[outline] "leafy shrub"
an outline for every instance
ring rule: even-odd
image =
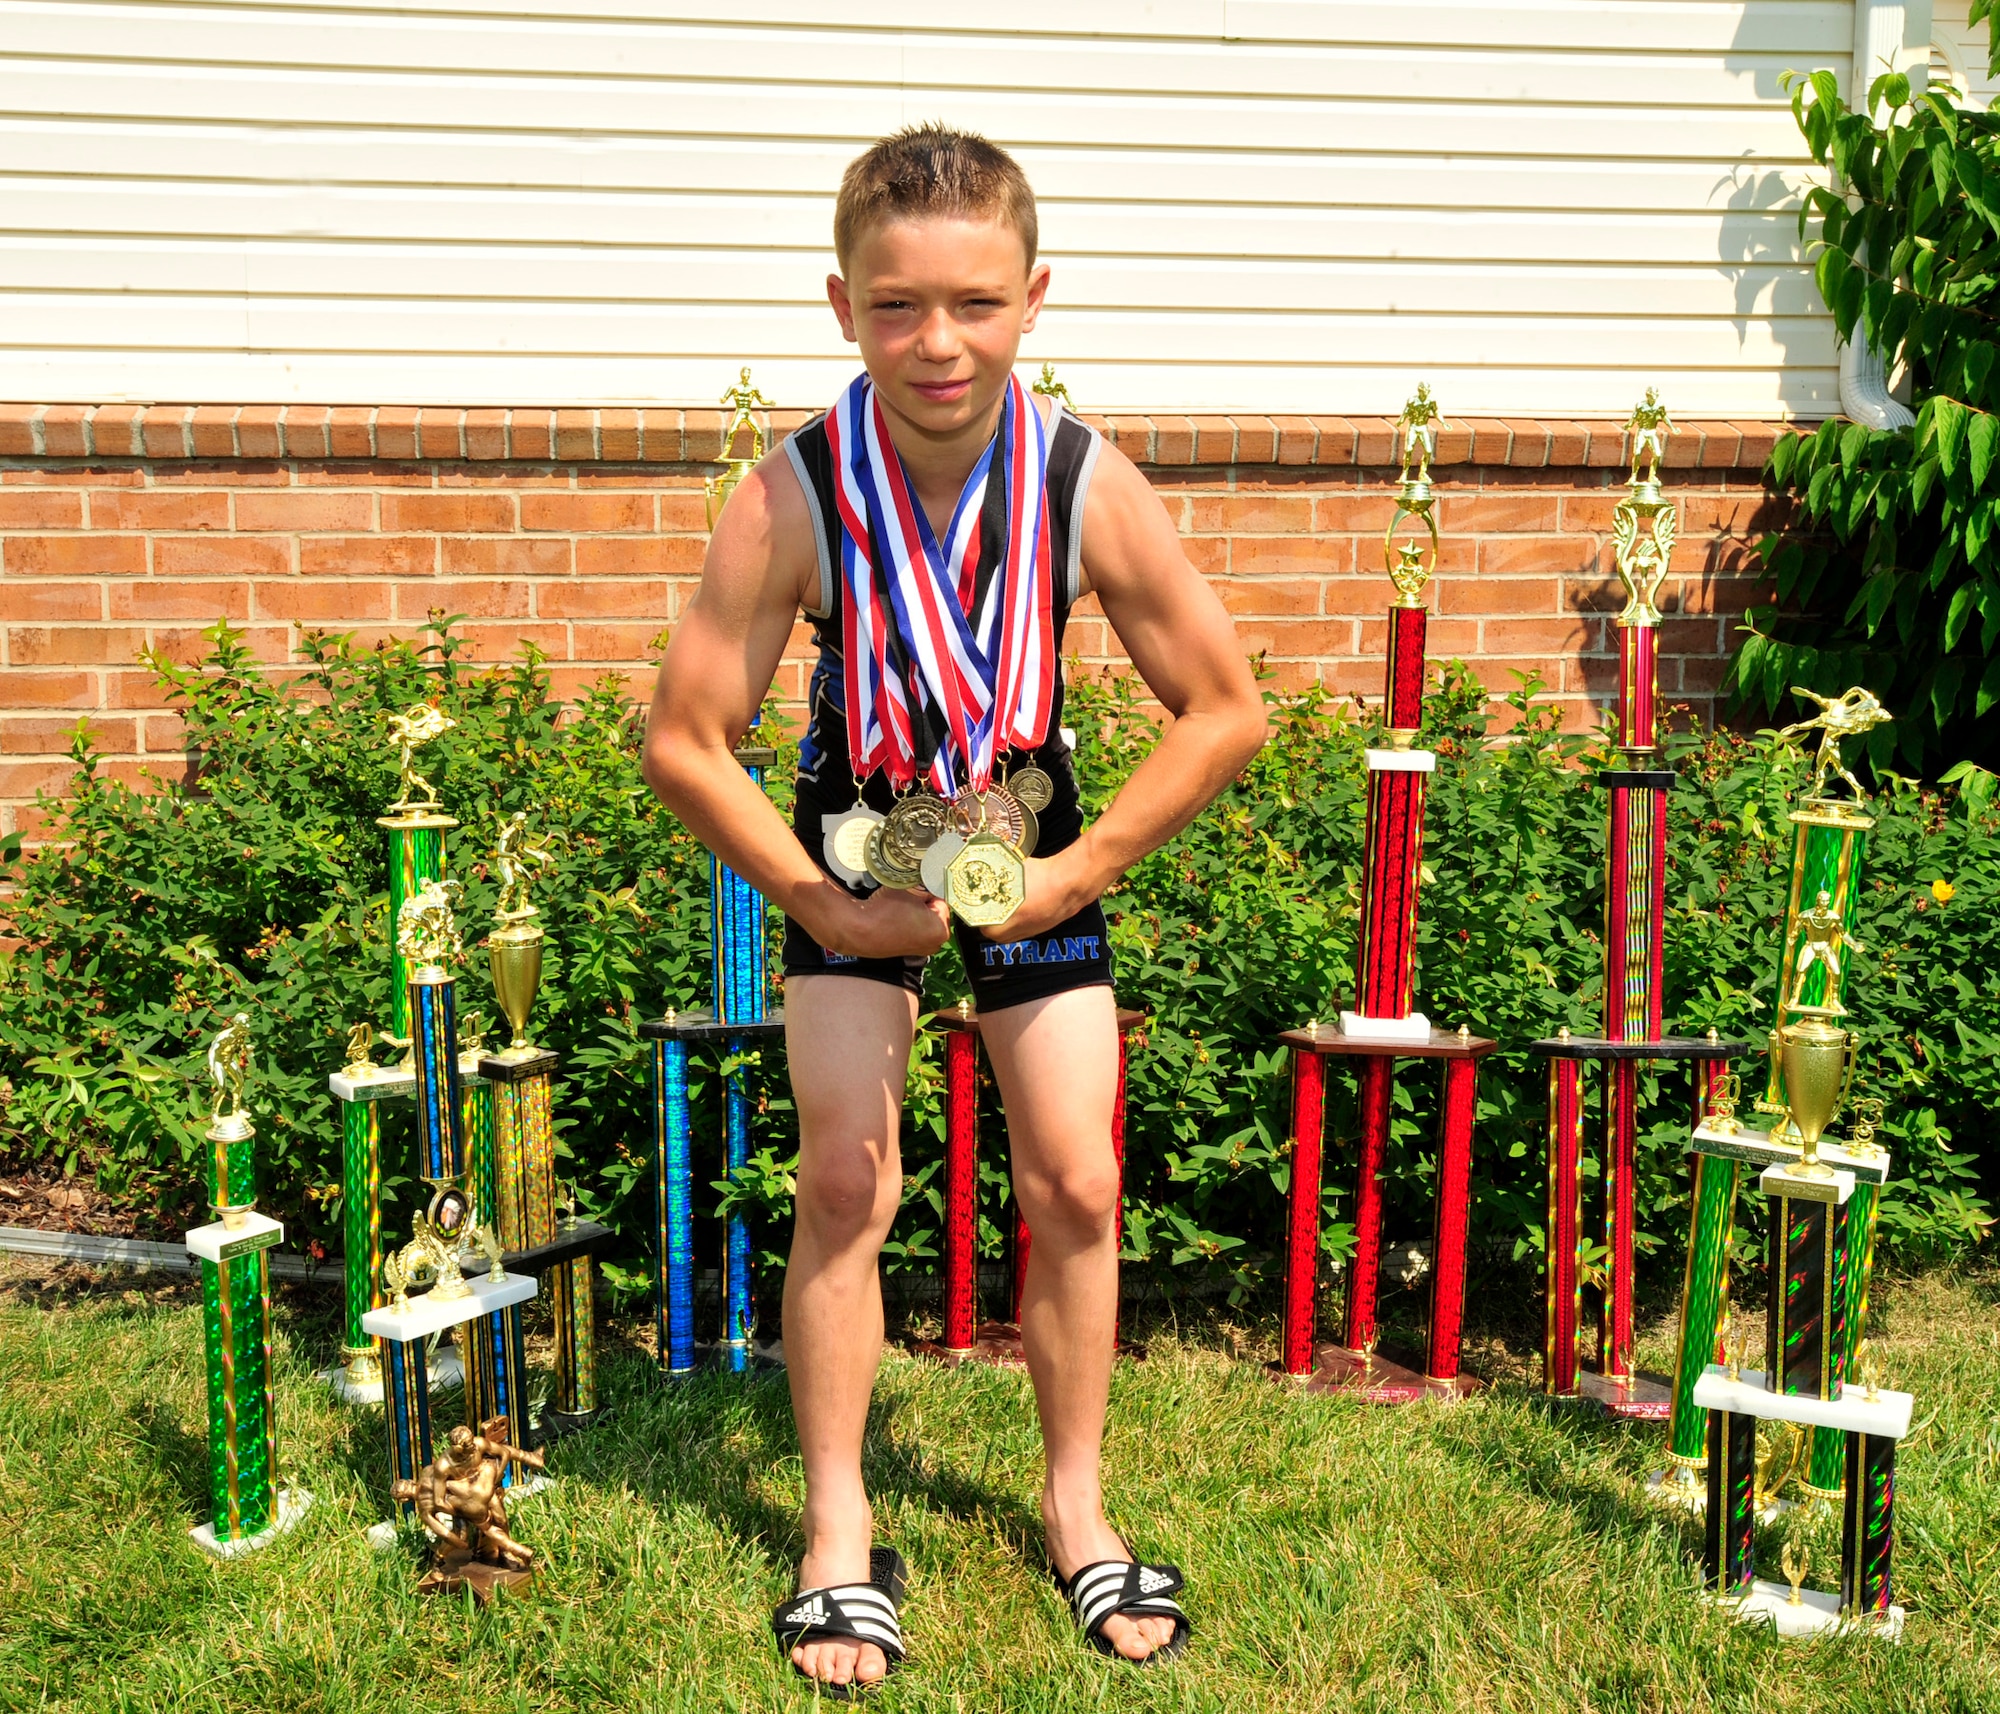
[[[561,1173],[583,1211],[620,1228],[635,1271],[651,1214],[642,1019],[706,1001],[709,923],[707,854],[642,786],[639,712],[607,686],[561,704],[532,653],[505,669],[469,670],[443,622],[423,646],[317,639],[296,679],[266,677],[224,625],[199,669],[152,663],[188,721],[196,778],[143,793],[100,779],[81,733],[61,844],[11,856],[13,950],[0,963],[0,1154],[89,1172],[160,1233],[177,1233],[200,1209],[207,1039],[237,1009],[253,1016],[262,1198],[303,1243],[337,1249],[339,1143],[326,1074],[339,1065],[347,1025],[387,1017],[387,874],[373,815],[394,795],[386,716],[433,695],[457,723],[421,762],[464,827],[449,837],[469,945],[490,925],[496,890],[481,855],[516,808],[558,839],[560,877],[537,891],[549,938],[535,1035],[565,1059],[557,1100]],[[1282,1227],[1288,1082],[1276,1031],[1337,1010],[1356,938],[1367,722],[1312,693],[1272,697],[1272,741],[1198,823],[1135,869],[1107,900],[1123,999],[1152,1013],[1129,1073],[1127,1255],[1164,1277],[1219,1276],[1244,1293],[1266,1278]],[[1562,734],[1522,687],[1507,742],[1488,742],[1483,692],[1454,666],[1426,702],[1424,742],[1433,748],[1417,1003],[1446,1029],[1462,1023],[1505,1044],[1479,1078],[1476,1228],[1525,1255],[1541,1243],[1544,1068],[1515,1044],[1598,1023],[1601,979],[1603,804],[1575,768],[1603,759],[1598,741]],[[1988,808],[1885,774],[1851,1001],[1864,1046],[1856,1087],[1885,1097],[1899,1172],[1886,1203],[1889,1240],[1907,1253],[1948,1253],[1974,1242],[1987,1220],[1971,1153],[2000,1097],[2000,829]],[[1672,801],[1666,1008],[1671,1030],[1758,1034],[1772,991],[1790,840],[1783,810],[1805,772],[1797,750],[1772,739],[1709,732],[1670,740],[1680,780]],[[906,1195],[888,1265],[926,1268],[936,1251],[943,1076],[940,1037],[927,1031],[913,1060],[906,1111]],[[715,1191],[756,1214],[768,1264],[780,1262],[796,1138],[779,1056],[753,1053],[744,1064],[758,1102],[752,1171]],[[1069,695],[1087,811],[1102,807],[1155,736],[1130,680],[1077,680]],[[1637,1195],[1643,1244],[1670,1247],[1684,1220],[1684,1082],[1648,1073]],[[1388,1178],[1390,1231],[1428,1230],[1435,1080],[1407,1064],[1397,1086]],[[1339,1074],[1329,1108],[1325,1246],[1341,1253],[1355,1114]],[[384,1159],[392,1228],[414,1201],[407,1116],[391,1104]],[[985,1248],[1001,1245],[1007,1182],[994,1124],[983,1163]],[[696,1076],[697,1136],[720,1137],[716,1063]],[[461,970],[461,1010],[497,1020],[482,959]],[[965,987],[953,956],[930,969],[931,1001],[948,1005]],[[779,723],[771,791],[788,814],[790,749]]]

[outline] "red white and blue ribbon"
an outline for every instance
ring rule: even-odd
[[[1039,413],[1016,377],[1010,376],[997,435],[967,479],[941,543],[915,496],[872,385],[865,373],[848,388],[826,419],[842,533],[845,667],[850,760],[857,778],[882,767],[899,789],[925,770],[938,793],[987,788],[999,749],[1038,746],[1046,736],[1054,685],[1053,601],[1046,489],[1047,433]],[[981,512],[996,465],[1005,487],[1006,534],[992,575],[983,591],[977,587]],[[946,741],[927,759],[918,755],[918,727],[924,709],[942,723]]]

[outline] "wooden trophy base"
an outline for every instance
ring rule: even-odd
[[[1336,1392],[1357,1396],[1373,1404],[1402,1405],[1427,1400],[1456,1402],[1478,1391],[1483,1383],[1464,1374],[1449,1381],[1433,1378],[1372,1353],[1364,1353],[1329,1343],[1315,1347],[1313,1372],[1305,1378],[1289,1375],[1275,1364],[1269,1367],[1273,1379],[1293,1383],[1310,1392]]]
[[[1634,1421],[1668,1421],[1672,1408],[1672,1385],[1666,1377],[1641,1373],[1621,1378],[1607,1377],[1591,1371],[1579,1371],[1575,1397],[1598,1406],[1607,1416]]]
[[[518,1569],[493,1565],[461,1554],[437,1558],[417,1586],[419,1593],[454,1594],[463,1589],[470,1589],[481,1606],[490,1605],[504,1591],[520,1594],[534,1580],[532,1569]]]

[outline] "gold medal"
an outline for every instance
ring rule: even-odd
[[[1022,825],[1022,833],[1017,845],[1018,852],[1024,858],[1033,855],[1039,840],[1039,822],[1034,810],[1023,801],[1016,801]]]
[[[1025,866],[1019,852],[990,833],[982,832],[971,837],[946,867],[946,899],[952,911],[972,927],[987,927],[1002,924],[1019,909],[1025,898]]]
[[[1045,771],[1032,763],[1009,774],[1005,783],[1007,788],[1025,809],[1037,813],[1047,808],[1053,797],[1053,782]]]
[[[884,848],[891,860],[901,866],[914,869],[947,822],[948,808],[944,800],[927,791],[919,791],[899,799],[892,808],[885,823]]]
[[[865,837],[864,864],[867,872],[883,886],[898,889],[907,889],[917,884],[921,877],[917,870],[895,863],[886,852],[886,821],[871,825]]]

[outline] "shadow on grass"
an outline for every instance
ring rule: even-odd
[[[148,1458],[165,1486],[177,1496],[190,1516],[206,1520],[211,1509],[208,1482],[208,1448],[205,1438],[189,1432],[176,1418],[172,1410],[154,1398],[141,1398],[131,1410],[130,1420],[135,1432],[132,1444]]]

